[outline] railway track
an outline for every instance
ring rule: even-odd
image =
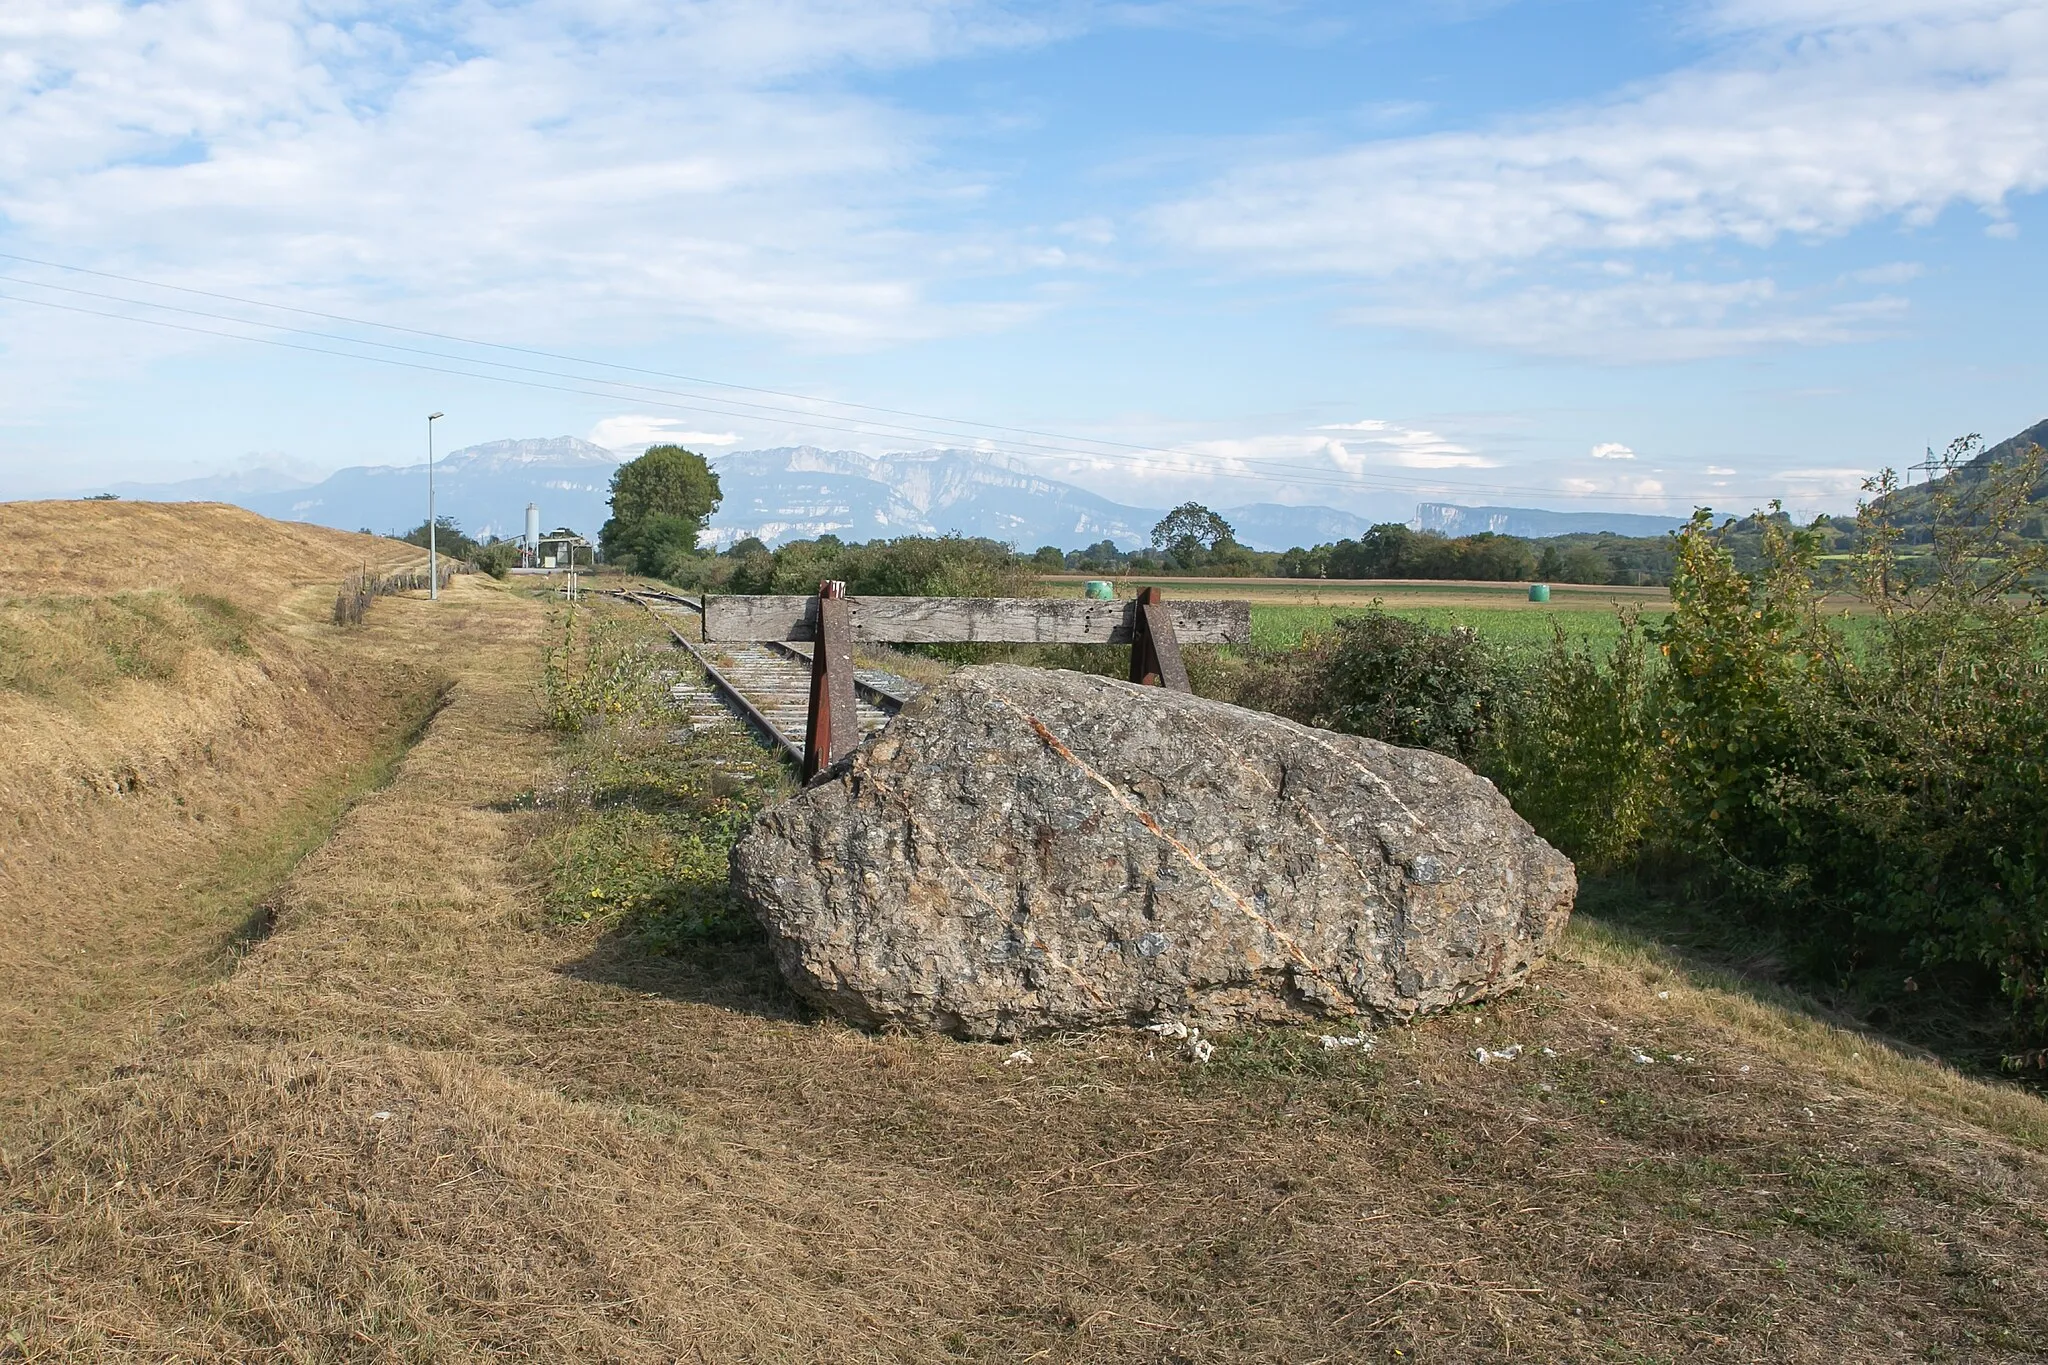
[[[706,644],[690,636],[701,635],[702,606],[695,598],[658,591],[636,591],[615,594],[647,609],[667,628],[678,647],[689,655],[694,668],[681,670],[669,690],[676,707],[687,715],[692,728],[699,731],[737,725],[751,729],[801,764],[807,733],[811,662],[807,648],[778,641],[749,644]],[[863,736],[879,731],[921,689],[920,685],[882,669],[856,668],[857,707]]]

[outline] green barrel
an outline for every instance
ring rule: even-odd
[[[1085,587],[1085,597],[1090,600],[1114,600],[1114,588],[1112,582],[1101,580],[1088,581]]]
[[[1550,587],[1546,584],[1537,583],[1530,586],[1528,592],[1528,601],[1542,603],[1550,600]]]

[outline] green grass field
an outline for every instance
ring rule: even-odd
[[[1538,652],[1547,649],[1557,628],[1571,641],[1589,641],[1597,650],[1609,648],[1620,633],[1622,610],[1639,610],[1644,626],[1661,623],[1670,609],[1669,593],[1661,588],[1552,584],[1549,603],[1530,603],[1527,584],[1428,580],[1322,580],[1167,577],[1139,578],[1118,581],[1119,595],[1128,595],[1140,587],[1157,585],[1171,598],[1242,599],[1251,602],[1253,643],[1264,648],[1293,648],[1312,630],[1327,630],[1338,616],[1361,613],[1377,603],[1388,612],[1439,627],[1468,626],[1512,652]],[[1042,579],[1055,595],[1080,594],[1081,577],[1069,575]]]
[[[1622,630],[1619,609],[1607,603],[1500,606],[1418,606],[1391,595],[1383,604],[1388,613],[1440,627],[1464,626],[1476,629],[1486,639],[1514,652],[1539,652],[1549,647],[1554,631],[1561,630],[1568,640],[1590,642],[1597,652],[1610,649]],[[1253,642],[1263,648],[1290,648],[1299,644],[1306,632],[1329,629],[1336,617],[1364,612],[1368,604],[1322,605],[1267,605],[1255,601],[1252,610]],[[1645,626],[1662,622],[1667,611],[1645,607],[1640,618]]]
[[[1442,628],[1465,626],[1477,630],[1484,638],[1515,654],[1547,651],[1555,630],[1561,630],[1568,641],[1591,643],[1597,655],[1609,652],[1621,631],[1620,607],[1612,604],[1551,604],[1543,606],[1419,606],[1391,597],[1382,604],[1388,613]],[[1369,604],[1317,605],[1267,605],[1254,601],[1251,612],[1253,644],[1265,648],[1294,648],[1309,631],[1328,630],[1335,619],[1369,610]],[[1877,617],[1867,613],[1853,613],[1837,622],[1853,650],[1866,649],[1877,627]],[[1662,624],[1669,616],[1668,603],[1641,606],[1639,621],[1645,629]]]

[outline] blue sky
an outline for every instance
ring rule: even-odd
[[[1639,510],[1851,507],[1862,475],[1971,430],[1997,439],[2048,414],[2037,322],[2048,283],[2048,0],[1419,0],[1387,5],[1208,0],[1030,5],[958,0],[536,0],[529,4],[363,0],[12,0],[0,10],[0,253],[0,289],[0,497],[272,465],[303,472],[419,458],[425,412],[443,410],[442,445],[569,432],[621,449],[679,437],[711,452],[793,442],[881,450],[975,441],[1132,503],[1298,501],[1404,517],[1417,499]],[[377,329],[370,322],[577,356],[588,366]],[[627,366],[803,396],[775,397],[600,367]],[[334,356],[168,328],[165,323],[349,353]]]

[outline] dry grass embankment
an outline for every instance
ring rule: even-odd
[[[254,900],[276,883],[419,719],[432,691],[412,641],[344,638],[323,623],[336,582],[365,563],[396,569],[418,552],[378,538],[281,523],[222,505],[47,502],[0,505],[0,539],[10,550],[0,569],[0,1032],[7,1054],[0,1072],[0,1110],[27,1099],[115,1045],[114,1032],[227,961]]]
[[[1243,1035],[1196,1067],[1143,1034],[1090,1034],[1013,1049],[853,1031],[802,1012],[750,939],[651,952],[647,940],[541,917],[548,870],[534,860],[562,818],[532,798],[570,786],[595,745],[646,746],[644,733],[555,739],[537,730],[530,678],[544,637],[536,603],[475,582],[459,584],[433,625],[475,642],[450,658],[450,698],[386,788],[360,802],[276,894],[277,931],[112,1071],[36,1116],[0,1166],[0,1316],[22,1358],[924,1360],[2023,1360],[2048,1352],[2048,1108],[1688,977],[1653,950],[1582,931],[1523,994],[1333,1050],[1292,1029]],[[665,758],[670,783],[731,781],[732,752],[711,739]]]

